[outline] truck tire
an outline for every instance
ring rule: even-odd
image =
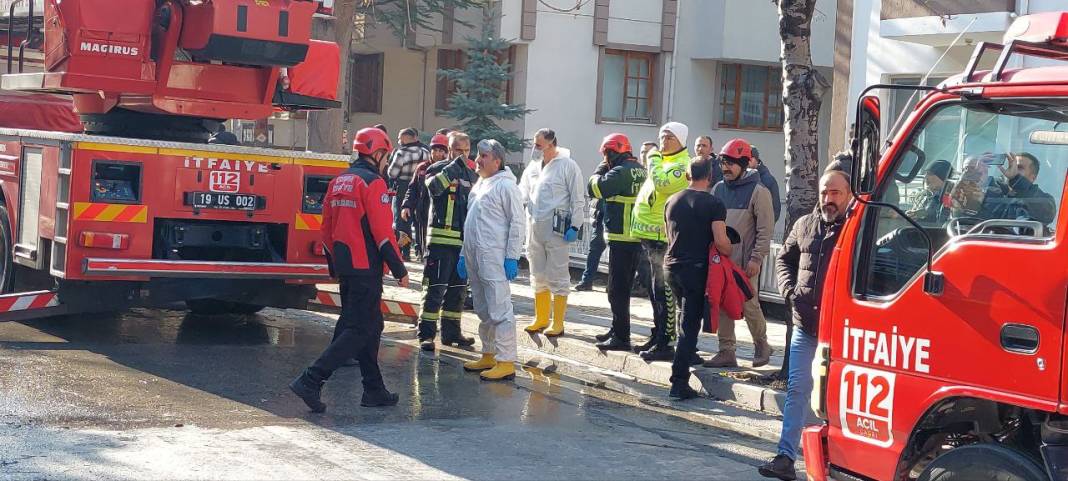
[[[2,253],[0,253],[0,293],[10,293],[13,289],[15,266],[13,262],[13,246],[14,244],[7,210],[4,206],[0,205],[0,249],[2,249]]]
[[[1050,481],[1045,472],[1034,460],[1015,450],[1005,446],[993,443],[981,443],[955,448],[934,459],[920,474],[916,481],[961,481],[984,480],[1009,481]]]
[[[185,301],[187,308],[193,313],[199,315],[254,314],[265,308],[266,306],[227,301],[216,299],[192,299]]]

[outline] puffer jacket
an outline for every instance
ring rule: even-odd
[[[787,299],[791,301],[792,310],[791,315],[793,324],[807,334],[813,336],[818,336],[820,303],[828,265],[843,224],[842,220],[830,223],[823,222],[818,212],[813,212],[798,219],[791,230],[776,261],[776,270],[779,292]]]

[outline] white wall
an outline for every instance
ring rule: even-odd
[[[731,59],[773,63],[778,63],[780,55],[780,45],[777,7],[770,1],[708,0],[683,0],[679,13],[701,25],[699,36],[690,39],[700,41],[693,52],[693,58],[714,59]],[[822,67],[833,66],[833,53],[836,0],[818,0],[812,23],[812,42],[811,47],[814,65]]]
[[[608,43],[651,46],[660,47],[661,32],[662,2],[649,0],[613,0],[609,6]],[[589,38],[592,43],[592,30]]]

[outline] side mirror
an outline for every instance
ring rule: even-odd
[[[880,102],[878,96],[866,96],[859,99],[853,134],[852,146],[853,158],[851,185],[854,195],[872,194],[875,187],[878,163],[881,151],[881,117]]]

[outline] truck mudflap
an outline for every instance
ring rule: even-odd
[[[87,275],[133,277],[166,278],[230,278],[330,280],[329,268],[324,264],[300,264],[194,261],[149,260],[126,259],[86,258],[83,265],[83,273]]]
[[[381,302],[381,309],[385,318],[395,322],[417,323],[418,319],[419,306],[411,303],[383,299]],[[341,306],[341,298],[339,294],[334,292],[319,290],[314,298],[309,301],[309,310],[311,310],[334,313],[339,313]]]
[[[828,429],[827,424],[811,426],[805,428],[802,434],[802,448],[804,456],[804,462],[808,481],[825,481],[829,479],[828,464],[825,441],[827,437]]]

